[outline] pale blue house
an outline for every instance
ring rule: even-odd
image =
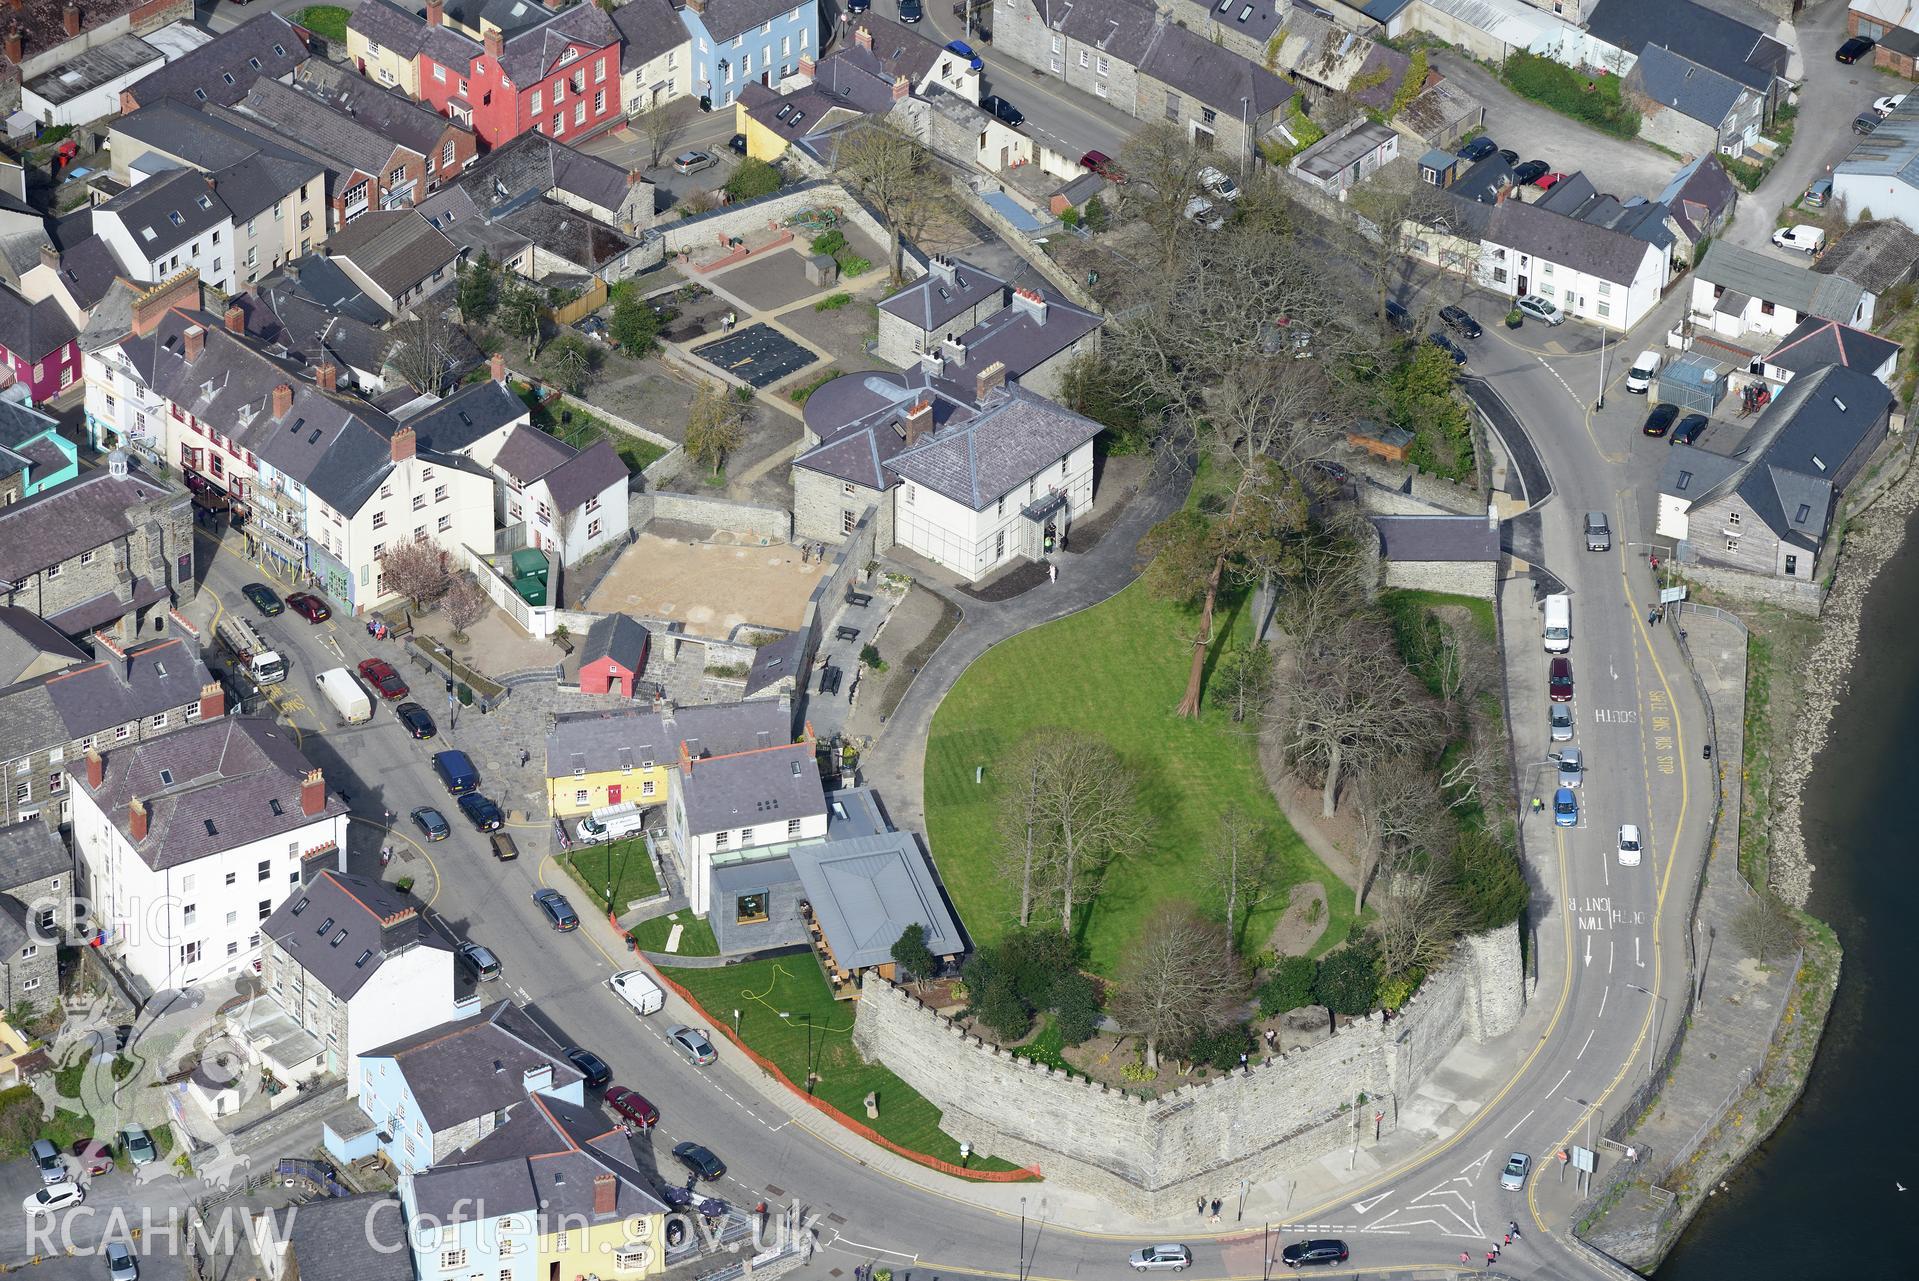
[[[0,494],[11,495],[5,501],[18,501],[75,478],[78,474],[76,445],[61,436],[53,419],[15,400],[0,398]]]
[[[778,90],[783,79],[797,71],[801,57],[818,59],[820,40],[818,0],[689,0],[679,12],[691,42],[691,92],[713,110],[730,107],[746,84],[757,83]]]

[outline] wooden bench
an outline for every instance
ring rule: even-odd
[[[839,626],[836,630],[836,639],[842,641],[856,641],[860,634],[860,629],[848,626]]]
[[[865,607],[870,605],[873,599],[870,594],[859,592],[849,588],[846,593],[846,600],[848,604],[858,607]]]

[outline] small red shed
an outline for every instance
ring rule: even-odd
[[[650,638],[645,627],[632,617],[622,614],[609,614],[596,621],[588,631],[581,652],[579,686],[584,693],[611,693],[635,698],[640,676],[645,668]]]

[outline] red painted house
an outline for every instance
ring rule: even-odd
[[[589,629],[581,650],[579,685],[582,693],[638,696],[639,678],[645,669],[650,637],[645,627],[629,616],[622,614],[601,616]]]
[[[572,144],[625,119],[620,99],[621,35],[598,4],[582,1],[563,8],[566,0],[550,0],[550,8],[531,23],[508,32],[482,14],[475,29],[451,22],[441,0],[429,0],[417,64],[420,97],[438,111],[473,128],[482,147],[492,149],[532,130]],[[515,5],[522,13],[531,5]]]
[[[31,303],[6,286],[0,284],[0,372],[0,382],[16,380],[26,385],[35,404],[52,399],[82,380],[81,355],[77,340],[78,332],[58,303],[50,298]]]

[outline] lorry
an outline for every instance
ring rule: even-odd
[[[372,705],[369,697],[346,668],[342,667],[321,672],[317,678],[317,683],[328,701],[346,724],[358,724],[371,719]]]
[[[1570,649],[1570,595],[1561,593],[1546,596],[1544,604],[1543,644],[1547,653],[1567,653]]]
[[[644,1017],[663,1008],[665,996],[663,989],[643,970],[633,969],[615,975],[609,982],[614,992],[638,1014]]]
[[[279,683],[286,678],[286,666],[282,657],[270,647],[250,621],[237,615],[225,615],[216,627],[217,640],[233,659],[237,667],[247,675],[257,687]]]

